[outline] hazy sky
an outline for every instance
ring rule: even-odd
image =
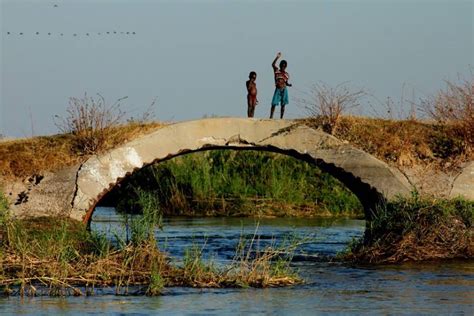
[[[272,1],[155,1],[131,0],[127,1],[45,0],[37,1],[1,0],[1,65],[0,134],[18,137],[57,133],[52,117],[56,114],[64,116],[69,97],[100,93],[110,102],[127,95],[122,108],[131,115],[139,116],[156,97],[156,118],[162,120],[189,120],[207,115],[230,116],[246,116],[246,96],[245,83],[251,70],[256,70],[260,102],[256,110],[256,117],[267,117],[274,88],[271,63],[277,51],[282,51],[293,83],[287,113],[289,118],[301,116],[306,112],[294,102],[314,83],[323,81],[331,85],[349,81],[354,88],[363,88],[383,100],[389,97],[399,101],[405,85],[405,94],[430,95],[442,87],[444,79],[455,79],[458,74],[467,74],[474,63],[473,21],[474,0],[434,0]],[[370,112],[366,104],[361,113]]]

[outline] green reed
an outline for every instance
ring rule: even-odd
[[[362,207],[356,197],[336,179],[311,164],[279,154],[251,151],[217,150],[186,155],[145,168],[130,177],[123,186],[111,194],[113,200],[118,201],[117,208],[122,211],[137,211],[137,202],[140,198],[137,192],[143,191],[151,193],[157,200],[165,215],[259,215],[259,213],[282,216],[296,214],[295,210],[311,210],[304,214],[309,216],[321,214],[363,216]]]

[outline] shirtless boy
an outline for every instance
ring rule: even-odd
[[[252,71],[249,75],[249,79],[246,83],[247,91],[248,91],[247,98],[248,107],[247,111],[248,117],[254,117],[255,108],[258,103],[257,96],[256,78],[257,76],[256,72]]]
[[[277,60],[281,57],[281,52],[278,52],[277,55],[272,64],[273,72],[274,70],[275,84],[276,88],[272,100],[270,118],[273,118],[275,107],[279,105],[281,106],[280,118],[282,119],[284,115],[285,107],[289,102],[287,87],[291,87],[293,85],[288,82],[289,78],[289,74],[286,72],[287,64],[286,60],[280,60],[279,69],[276,65]]]

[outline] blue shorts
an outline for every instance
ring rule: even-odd
[[[277,106],[281,104],[282,105],[287,105],[289,102],[288,92],[286,87],[284,88],[276,88],[272,99],[272,106]]]

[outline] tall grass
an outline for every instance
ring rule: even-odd
[[[125,226],[127,227],[127,242],[131,242],[133,244],[138,245],[148,240],[154,240],[154,234],[157,227],[162,229],[162,212],[157,199],[149,192],[141,190],[136,190],[137,198],[136,205],[141,211],[142,216],[129,217],[127,214],[123,214]]]
[[[258,284],[267,286],[281,282],[292,284],[303,281],[298,276],[294,269],[290,266],[293,256],[297,248],[302,244],[309,240],[306,238],[301,238],[293,236],[289,236],[277,244],[273,239],[268,246],[260,247],[260,243],[258,233],[258,222],[257,224],[254,235],[248,238],[241,237],[236,250],[236,253],[231,265],[232,269],[228,273],[237,277],[237,281],[243,284],[258,286]]]
[[[140,199],[136,192],[146,191],[157,199],[165,215],[276,215],[281,216],[290,215],[363,215],[362,208],[357,198],[338,181],[310,164],[283,155],[250,151],[239,151],[217,150],[192,154],[176,158],[140,171],[133,175],[116,191],[111,193],[106,199],[110,203],[118,199],[118,209],[124,211],[134,211],[138,209],[136,201]]]

